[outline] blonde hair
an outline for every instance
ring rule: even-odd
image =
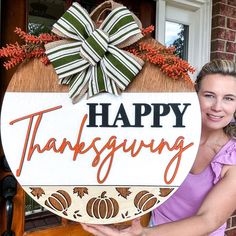
[[[204,65],[199,73],[195,82],[195,88],[198,93],[199,90],[201,85],[201,81],[203,80],[205,76],[213,74],[229,75],[234,77],[236,81],[236,63],[232,61],[226,60],[222,60],[216,59],[218,60],[213,60],[210,62]],[[236,110],[233,117],[234,119],[234,121],[229,123],[225,128],[224,126],[224,132],[228,135],[233,138],[236,138]]]

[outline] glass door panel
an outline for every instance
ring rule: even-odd
[[[188,60],[188,45],[189,31],[189,27],[190,26],[179,23],[168,21],[166,21],[165,24],[165,45],[168,46],[174,46],[176,49],[176,55],[185,60]]]

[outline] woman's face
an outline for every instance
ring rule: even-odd
[[[236,78],[232,76],[227,75],[215,74],[211,74],[213,75],[208,75],[203,78],[198,93],[202,116],[202,122],[203,128],[211,129],[214,130],[221,129],[227,125],[232,120],[234,112],[236,111]]]

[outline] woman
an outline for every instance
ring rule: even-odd
[[[202,116],[202,129],[200,145],[196,158],[190,173],[175,194],[159,207],[152,212],[151,223],[156,226],[146,228],[141,226],[139,219],[135,219],[130,227],[122,230],[100,225],[91,225],[83,224],[83,228],[97,236],[173,236],[177,235],[184,236],[200,236],[204,235],[217,236],[223,236],[228,218],[236,208],[236,126],[235,122],[236,110],[236,63],[224,60],[214,60],[203,67],[198,76],[196,82],[196,90],[198,94]]]

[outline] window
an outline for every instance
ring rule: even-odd
[[[187,25],[182,24],[174,22],[168,21],[166,21],[165,24],[165,45],[169,47],[173,45],[176,49],[175,54],[181,58],[185,60],[188,60],[188,44],[189,30],[189,26]]]
[[[211,0],[194,0],[190,1],[182,0],[156,0],[156,38],[160,43],[168,45],[168,36],[174,32],[169,32],[171,24],[175,26],[175,34],[183,34],[178,37],[182,38],[182,57],[188,61],[191,65],[195,67],[198,72],[203,65],[210,60],[210,44],[211,22]]]

